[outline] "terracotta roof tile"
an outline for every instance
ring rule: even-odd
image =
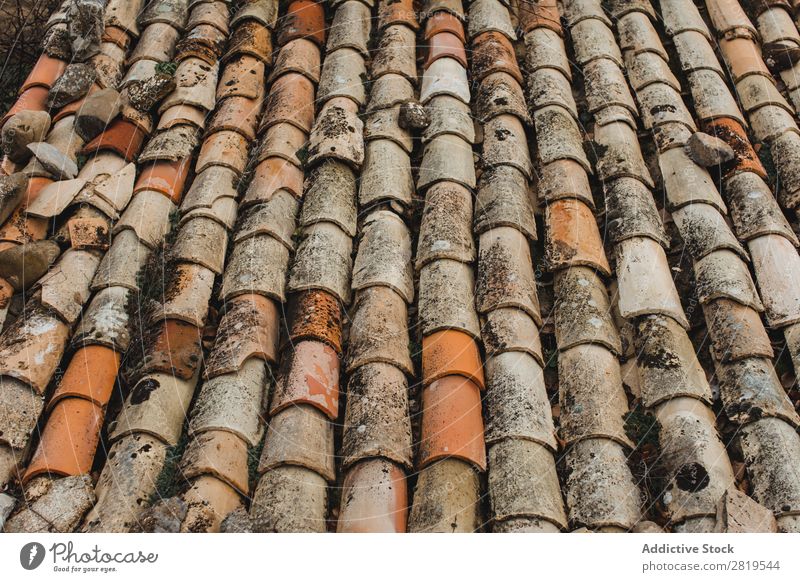
[[[469,264],[476,259],[476,251],[471,231],[472,207],[472,195],[466,187],[450,182],[441,182],[429,188],[426,194],[426,203],[421,221],[416,254],[416,265],[417,271],[430,262],[441,259],[450,259]]]
[[[48,314],[41,309],[18,320],[4,332],[0,346],[0,373],[25,382],[39,394],[43,394],[58,364],[69,334],[69,327],[57,317]]]
[[[141,434],[151,435],[173,447],[180,438],[183,424],[197,380],[197,375],[185,380],[163,373],[147,374],[135,384],[127,398],[125,412],[117,417],[109,426],[110,440],[119,441],[126,437]]]
[[[595,270],[588,267],[572,267],[556,272],[554,279],[554,289],[556,297],[554,307],[555,333],[557,342],[560,348],[565,350],[580,345],[591,343],[602,345],[615,354],[621,354],[622,348],[618,331],[612,319],[610,302],[604,283]]]
[[[404,533],[406,529],[408,496],[405,473],[393,463],[379,459],[360,462],[345,478],[343,485],[343,502],[337,525],[337,533]]]
[[[124,120],[117,120],[109,126],[105,131],[89,142],[83,148],[81,153],[87,155],[106,150],[116,153],[128,161],[134,161],[145,139],[145,134],[141,129],[131,122]]]
[[[794,117],[800,96],[797,67],[776,70],[766,44],[800,45],[790,6],[782,1],[747,6],[728,0],[708,0],[708,20],[692,2],[570,0],[517,3],[501,0],[396,1],[247,1],[232,18],[227,2],[163,0],[146,5],[110,0],[99,53],[88,59],[99,75],[89,94],[53,112],[52,127],[36,139],[55,149],[36,158],[4,161],[2,172],[29,176],[27,190],[11,202],[0,230],[0,250],[21,256],[57,239],[66,251],[23,284],[13,272],[0,282],[0,359],[0,488],[18,479],[26,492],[47,492],[5,522],[15,532],[48,528],[32,507],[68,531],[129,531],[143,527],[170,448],[188,439],[182,456],[179,531],[493,531],[497,532],[640,531],[653,519],[675,532],[731,530],[717,510],[737,482],[711,403],[717,398],[743,455],[753,507],[775,516],[778,530],[795,531],[800,491],[790,470],[800,458],[799,418],[777,372],[776,354],[786,346],[794,366],[800,365],[800,271],[793,211],[800,200],[800,131]],[[45,51],[3,122],[22,110],[46,111],[48,92],[69,62],[53,38],[68,31],[67,9],[54,13]],[[630,470],[629,400],[658,419],[663,482],[639,484]],[[175,89],[148,112],[113,104],[104,113],[91,104],[116,87],[129,93],[171,59],[178,63]],[[138,273],[164,244],[168,267],[163,292],[148,307],[149,338],[135,332],[129,306],[151,284]],[[698,165],[689,144],[697,128],[728,143],[735,156],[717,167]],[[118,381],[127,397],[117,418],[103,418]],[[781,185],[773,195],[761,157],[768,151]],[[249,456],[264,439],[256,480],[248,474]],[[12,283],[25,290],[28,303],[19,315]],[[30,462],[23,455],[38,424],[41,434]],[[102,432],[109,434],[109,454],[94,458]],[[728,72],[717,59],[707,21],[713,26]],[[644,493],[662,499],[658,515],[642,502]],[[685,487],[702,469],[705,487]],[[581,80],[574,80],[568,55],[573,55]],[[405,476],[416,474],[412,497]],[[563,35],[559,9],[571,29]],[[94,463],[104,464],[95,485]]]
[[[324,44],[326,35],[323,4],[309,0],[296,0],[289,5],[288,12],[278,22],[278,36],[277,40],[280,45],[284,45],[297,38],[306,38],[313,41],[320,47]]]
[[[402,146],[393,140],[383,139],[375,139],[367,142],[358,193],[358,201],[361,206],[367,206],[385,200],[395,201],[405,206],[410,206],[414,196],[414,185],[409,156]]]
[[[329,223],[317,223],[304,230],[303,237],[298,246],[296,258],[289,275],[287,290],[294,292],[315,289],[323,290],[332,294],[343,303],[347,304],[350,300],[350,280],[352,240],[340,228]]]
[[[523,531],[558,533],[560,529],[566,528],[567,520],[563,507],[557,475],[552,460],[551,452],[537,443],[520,439],[509,439],[490,446],[488,454],[489,476],[489,487],[492,492],[491,505],[494,532]]]
[[[254,531],[264,533],[269,532],[298,533],[326,532],[327,494],[327,482],[316,472],[301,466],[283,465],[274,468],[263,475],[255,489],[251,506],[251,513]]]
[[[38,448],[27,469],[24,480],[28,481],[37,475],[52,474],[64,476],[77,475],[90,472],[104,417],[103,410],[91,402],[81,398],[68,398],[57,403],[51,411]]]
[[[425,40],[431,40],[435,35],[445,32],[454,34],[461,39],[462,43],[466,43],[466,37],[462,21],[449,12],[439,11],[432,14],[426,20],[424,36]]]
[[[461,460],[447,458],[426,467],[420,471],[415,489],[415,501],[409,516],[408,530],[412,533],[470,533],[479,529],[481,522],[479,503],[479,476],[471,465]],[[455,484],[449,492],[440,485],[447,482]]]
[[[162,193],[175,203],[182,194],[190,166],[190,158],[184,158],[173,161],[157,161],[143,167],[138,176],[134,189],[134,193],[150,190]]]
[[[274,65],[270,74],[270,80],[276,79],[288,72],[293,72],[302,74],[308,77],[313,83],[318,83],[320,78],[320,52],[315,44],[305,39],[296,39],[283,46],[276,56]]]
[[[181,468],[184,475],[188,479],[205,475],[213,476],[229,484],[242,494],[248,491],[247,444],[240,438],[227,431],[208,431],[200,434],[191,440],[181,460]]]
[[[162,469],[168,445],[152,434],[137,433],[122,437],[111,446],[104,472],[95,488],[97,502],[90,512],[84,518],[82,531],[126,532],[136,523],[140,508],[136,500],[148,495],[149,488]]]
[[[36,426],[38,418],[44,407],[43,397],[31,388],[25,381],[14,378],[5,374],[0,380],[0,398],[3,405],[4,414],[0,421],[2,421],[3,433],[2,438],[3,450],[12,449],[12,455],[21,459],[23,450]],[[1,477],[11,479],[17,476],[10,473],[4,473]],[[15,473],[22,473],[22,466],[17,466]]]
[[[142,60],[149,60],[161,62],[169,62],[173,57],[176,43],[179,37],[179,31],[169,24],[161,23],[153,23],[152,25],[148,25],[137,43],[135,48],[128,60],[129,64]],[[126,34],[124,38],[128,38]]]
[[[9,119],[16,114],[22,111],[46,111],[46,102],[49,92],[48,88],[39,86],[35,86],[21,93],[14,105],[9,110],[0,120],[0,128]]]
[[[177,44],[175,50],[175,60],[182,62],[193,58],[210,66],[216,64],[222,55],[227,42],[227,35],[214,26],[202,24],[189,30]],[[260,56],[261,52],[269,53],[269,47],[264,45],[261,37],[253,35],[248,38],[256,45],[253,51],[254,56]],[[249,49],[251,45],[245,44]]]
[[[313,471],[331,483],[335,478],[333,428],[327,416],[317,409],[309,406],[287,407],[271,418],[263,452],[259,465],[259,472],[263,473],[281,466],[290,465],[299,466]]]
[[[263,424],[260,414],[260,405],[263,398],[267,373],[263,359],[256,353],[244,360],[232,371],[226,373],[218,367],[206,368],[206,373],[210,378],[202,387],[192,411],[189,428],[191,434],[200,434],[207,431],[228,432],[236,435],[250,446],[256,446],[263,435]],[[241,312],[232,312],[234,317]]]
[[[292,324],[289,334],[291,342],[300,341],[304,339],[313,339],[327,343],[340,353],[342,352],[342,329],[341,325],[342,311],[339,302],[331,295],[323,291],[311,290],[294,295],[294,304],[290,307]]]
[[[446,376],[435,381],[423,390],[423,412],[418,467],[423,468],[438,460],[449,458],[459,459],[472,464],[479,470],[485,470],[486,466],[480,398],[480,390],[474,383],[461,376]]]
[[[190,486],[183,495],[183,500],[186,504],[186,514],[180,527],[180,532],[199,533],[214,533],[219,532],[224,519],[231,513],[242,508],[242,499],[240,494],[228,481],[224,481],[214,476],[203,473],[193,479]],[[216,465],[207,469],[216,469]]]
[[[56,59],[43,54],[37,61],[30,73],[22,85],[19,90],[20,95],[29,89],[35,87],[42,87],[50,89],[54,82],[59,78],[66,68],[67,63],[59,59]]]
[[[339,387],[339,360],[336,351],[324,343],[315,341],[301,341],[292,347],[291,352],[283,357],[287,368],[278,380],[270,409],[270,415],[274,416],[283,410],[301,404],[306,404],[317,408],[332,420],[338,417]]]
[[[313,104],[314,86],[311,80],[299,74],[291,73],[281,76],[274,81],[264,106],[265,114],[261,121],[260,132],[277,123],[289,123],[306,132],[310,132],[313,123],[314,111]],[[309,104],[298,107],[297,104]]]
[[[409,334],[407,327],[407,313],[405,300],[390,287],[379,284],[365,288],[358,292],[354,303],[355,313],[351,318],[350,330],[348,340],[347,371],[352,371],[357,367],[376,362],[382,362],[391,364],[409,375],[414,375],[414,366],[408,352]]]
[[[343,441],[341,453],[344,465],[348,467],[371,457],[382,457],[409,469],[412,465],[412,434],[408,408],[408,384],[402,371],[388,363],[370,363],[359,367],[351,374],[348,384],[348,405],[345,412]]]

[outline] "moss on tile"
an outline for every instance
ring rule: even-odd
[[[778,181],[778,176],[772,155],[769,147],[762,143],[754,144],[757,154],[767,174],[767,180],[770,186],[774,188]]]
[[[82,169],[85,164],[88,160],[88,156],[86,154],[78,153],[76,157],[76,164],[79,170]]]
[[[249,446],[247,453],[248,478],[252,488],[258,482],[258,468],[266,437],[266,430],[260,441],[254,446]]]
[[[156,73],[169,75],[170,76],[174,76],[177,69],[177,63],[173,62],[161,62],[156,65],[155,70]]]
[[[639,448],[649,445],[659,447],[660,424],[654,415],[644,409],[640,404],[624,416],[625,423],[624,427],[627,435],[635,444]]]
[[[187,427],[185,425],[181,435],[177,443],[167,449],[166,455],[163,467],[156,480],[156,488],[149,500],[150,505],[162,499],[168,499],[178,494],[180,490],[180,486],[183,480],[180,475],[179,464],[189,440]]]
[[[139,291],[129,293],[126,308],[129,323],[131,343],[122,361],[122,374],[129,382],[135,375],[135,371],[144,359],[144,352],[153,334],[157,332],[157,327],[149,325],[150,316],[155,308],[163,303],[163,296],[169,274],[167,263],[167,251],[174,242],[177,236],[180,213],[176,208],[169,216],[169,229],[163,241],[153,251],[143,266],[137,274],[137,284]]]
[[[306,144],[301,147],[301,148],[297,150],[295,154],[300,162],[305,166],[307,162],[309,156],[308,145]]]

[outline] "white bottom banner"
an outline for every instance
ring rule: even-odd
[[[520,580],[615,580],[800,580],[800,534],[737,534],[681,535],[671,534],[451,535],[438,535],[210,534],[193,536],[189,534],[1,534],[0,539],[0,581],[87,579],[141,582],[145,579],[191,576],[195,580],[242,580],[256,575],[258,580],[279,579],[365,581],[375,582],[429,580],[467,581]]]

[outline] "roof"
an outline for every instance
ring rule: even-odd
[[[240,3],[181,0],[99,1],[78,35],[76,2],[66,0],[46,25],[43,53],[2,122],[4,157],[0,214],[0,525],[7,531],[503,532],[618,531],[800,531],[800,436],[795,368],[800,365],[800,273],[796,210],[800,203],[800,133],[795,118],[800,101],[797,11],[788,1],[748,3],[628,0],[425,0],[256,0]]]

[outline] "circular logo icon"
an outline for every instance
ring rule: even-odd
[[[45,557],[45,549],[43,545],[37,542],[30,542],[23,546],[20,552],[20,562],[23,568],[27,570],[33,570],[41,565]]]

